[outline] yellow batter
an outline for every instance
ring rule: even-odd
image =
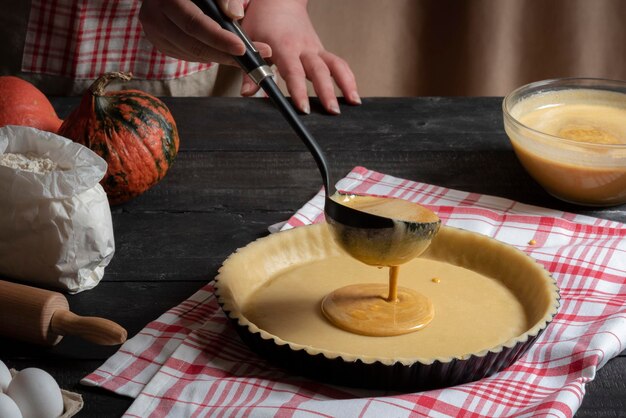
[[[353,284],[338,289],[327,295],[322,302],[322,311],[331,323],[345,330],[363,335],[380,336],[386,336],[399,335],[420,330],[431,322],[434,316],[434,308],[430,300],[422,294],[414,290],[404,287],[398,287],[399,266],[390,267],[390,275],[389,284]]]
[[[613,92],[585,89],[569,90],[539,94],[517,104],[512,111],[517,117],[520,122],[526,126],[544,133],[576,141],[603,144],[626,144],[626,95]]]
[[[330,197],[345,206],[350,207],[368,213],[397,220],[413,222],[435,222],[439,221],[438,216],[433,212],[422,206],[403,199],[387,197],[368,196],[348,195],[336,194]]]
[[[331,257],[299,265],[278,274],[258,289],[248,300],[243,309],[244,316],[258,327],[283,340],[306,346],[321,347],[330,351],[385,359],[418,358],[437,358],[465,355],[493,347],[523,333],[529,325],[522,305],[512,292],[501,283],[476,272],[440,261],[418,258],[402,266],[402,285],[426,296],[436,308],[437,313],[430,324],[418,332],[382,338],[361,335],[340,329],[325,319],[320,308],[320,302],[327,294],[340,287],[358,283],[386,285],[387,271],[364,265],[346,255],[338,255]],[[432,278],[438,278],[440,282],[434,282]]]
[[[551,193],[565,200],[577,203],[610,205],[623,202],[626,197],[626,169],[622,150],[589,145],[582,151],[567,143],[550,142],[550,146],[542,146],[543,138],[531,132],[507,129],[517,156],[528,171],[536,179]],[[583,143],[606,145],[626,144],[626,95],[614,92],[585,89],[538,94],[520,102],[513,107],[511,114],[527,127],[555,136]],[[525,135],[534,139],[527,142]]]

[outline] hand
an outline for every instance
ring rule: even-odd
[[[306,78],[312,82],[316,93],[325,109],[332,114],[339,114],[340,110],[334,89],[333,80],[337,83],[347,102],[354,105],[361,103],[357,89],[355,78],[348,64],[341,58],[325,50],[311,23],[306,8],[306,0],[252,0],[248,6],[242,25],[244,29],[251,39],[270,45],[273,49],[272,61],[285,81],[295,107],[303,113],[309,113],[310,109],[306,85]],[[244,77],[241,93],[246,96],[253,94],[259,89],[249,77]]]
[[[144,0],[140,10],[139,18],[146,36],[157,49],[166,55],[179,59],[195,62],[214,62],[236,66],[233,55],[243,55],[245,51],[245,46],[242,40],[234,34],[221,28],[217,23],[207,16],[193,3],[189,0]],[[220,7],[229,17],[238,20],[244,17],[243,0],[216,0]],[[255,46],[263,58],[271,56],[271,48],[265,43],[255,42]]]

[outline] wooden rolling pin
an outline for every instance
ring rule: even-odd
[[[0,280],[0,335],[11,338],[42,345],[56,345],[64,335],[74,335],[94,343],[102,345],[117,345],[123,343],[127,337],[127,331],[115,322],[106,319],[95,317],[81,317],[71,312],[66,298],[60,293]]]

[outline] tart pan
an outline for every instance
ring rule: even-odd
[[[356,337],[366,339],[355,345],[355,350],[338,350],[309,342],[289,341],[260,327],[247,316],[247,307],[254,303],[255,295],[277,277],[306,265],[343,256],[347,262],[353,262],[333,241],[326,224],[301,227],[278,233],[255,241],[231,255],[223,264],[216,279],[216,292],[219,303],[236,328],[243,341],[255,352],[277,365],[297,374],[328,383],[353,387],[400,391],[424,390],[451,386],[478,380],[491,375],[511,365],[526,352],[546,328],[559,308],[559,293],[555,281],[543,267],[523,252],[493,239],[471,232],[449,227],[443,227],[426,252],[415,263],[433,261],[452,265],[479,274],[497,282],[518,298],[526,323],[521,331],[500,343],[471,352],[453,353],[449,351],[424,356],[416,343],[416,352],[398,356],[362,354],[358,351],[372,341],[366,338],[383,339],[391,337]],[[355,268],[376,269],[363,265]]]

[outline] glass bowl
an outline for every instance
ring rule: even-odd
[[[505,130],[521,163],[529,173],[547,192],[564,201],[587,206],[610,206],[626,203],[626,82],[600,79],[578,78],[539,81],[518,88],[505,97],[503,103],[503,116]]]

